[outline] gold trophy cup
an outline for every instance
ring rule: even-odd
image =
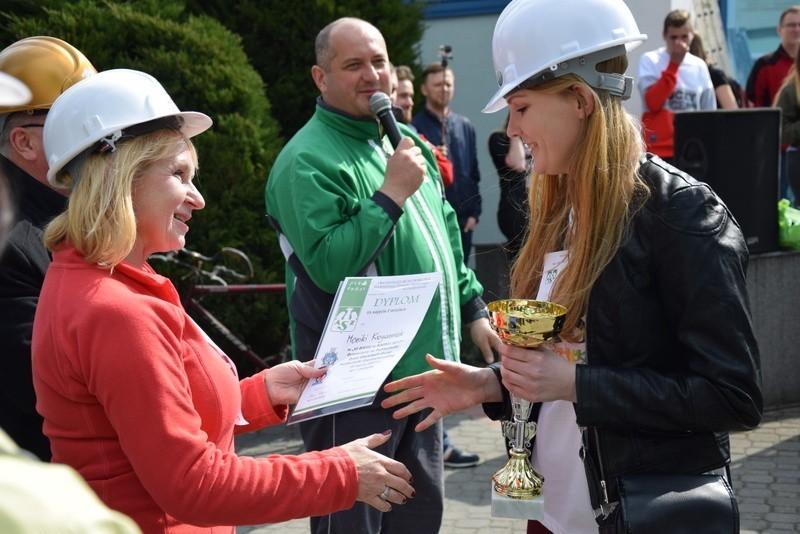
[[[526,348],[533,348],[555,340],[560,332],[567,311],[565,307],[550,302],[520,299],[491,301],[488,305],[490,323],[502,341],[510,345]],[[521,500],[532,499],[541,496],[543,477],[534,470],[530,462],[528,447],[536,431],[536,423],[528,421],[531,410],[531,402],[512,394],[513,421],[504,421],[503,428],[504,436],[511,442],[510,457],[506,465],[493,475],[493,489],[498,495],[513,499]]]

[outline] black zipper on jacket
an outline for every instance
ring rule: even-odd
[[[583,442],[580,452],[580,458],[584,462],[587,472],[591,500],[594,508],[597,509],[609,504],[607,487],[602,459],[600,457],[599,436],[595,427],[591,428],[594,439],[594,451],[590,446],[589,427],[581,427]],[[595,464],[594,458],[598,459]]]
[[[603,499],[601,503],[601,508],[603,504],[608,505],[609,503],[607,488],[605,477],[605,472],[602,458],[600,450],[600,444],[598,431],[596,427],[592,427],[592,433],[594,437],[597,462],[597,467],[599,471],[599,483]]]

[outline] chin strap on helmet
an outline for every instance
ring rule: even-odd
[[[153,132],[157,130],[166,129],[180,131],[183,122],[181,118],[177,116],[168,116],[129,126],[123,129],[112,132],[107,136],[100,139],[92,151],[96,153],[114,152],[117,148],[117,144],[136,137]]]
[[[619,45],[560,62],[522,82],[515,90],[522,89],[529,89],[551,80],[569,73],[575,74],[584,80],[587,84],[596,89],[607,91],[623,100],[629,99],[632,93],[634,79],[623,74],[609,73],[601,73],[596,70],[596,65],[602,62],[626,54],[625,45]]]
[[[94,151],[99,153],[103,153],[109,151],[113,152],[116,151],[116,142],[121,138],[123,134],[122,130],[118,130],[99,140],[99,145]]]
[[[71,184],[65,184],[74,189],[80,179],[83,165],[88,155],[95,153],[103,154],[109,152],[115,152],[120,144],[130,139],[158,130],[167,129],[179,132],[183,121],[179,116],[167,116],[131,126],[121,130],[117,130],[102,138],[94,145],[88,148],[76,156],[64,166],[71,178]]]

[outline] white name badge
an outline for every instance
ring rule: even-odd
[[[536,300],[543,301],[549,301],[553,286],[559,274],[567,265],[567,251],[558,251],[545,254],[544,260],[543,273],[539,289]]]

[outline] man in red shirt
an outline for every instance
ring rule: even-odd
[[[641,56],[638,66],[638,86],[642,95],[645,109],[641,119],[643,132],[647,150],[670,162],[674,156],[674,113],[716,109],[716,98],[707,65],[703,60],[689,53],[690,44],[695,36],[690,14],[687,10],[677,9],[668,13],[664,19],[662,36],[666,46],[645,53]]]
[[[746,96],[753,107],[767,107],[772,106],[773,100],[790,69],[800,46],[800,6],[791,6],[782,12],[776,31],[782,41],[777,50],[761,57],[754,63],[746,84]]]

